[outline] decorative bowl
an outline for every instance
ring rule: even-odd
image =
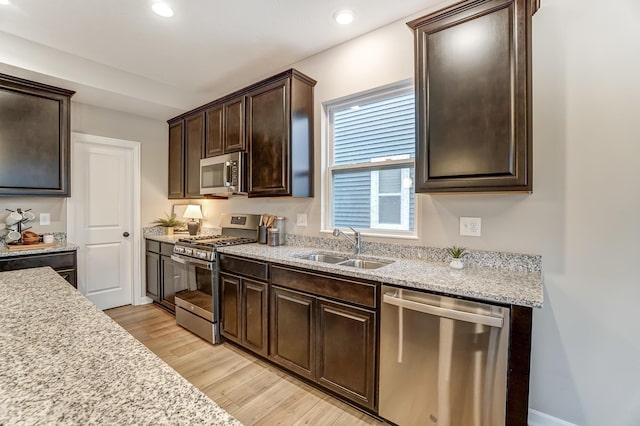
[[[27,245],[34,244],[38,243],[40,239],[40,236],[36,233],[29,231],[24,231],[22,235],[23,244]]]

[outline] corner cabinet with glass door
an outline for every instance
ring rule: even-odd
[[[410,80],[399,83],[325,104],[328,118],[329,151],[326,155],[329,159],[328,174],[330,181],[328,187],[330,204],[325,211],[326,218],[325,223],[328,228],[349,226],[379,234],[400,235],[413,235],[415,230],[414,171],[415,143],[415,121],[414,90]]]

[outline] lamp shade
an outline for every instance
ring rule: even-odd
[[[183,215],[184,218],[193,219],[201,219],[203,218],[201,210],[201,207],[198,205],[188,205]]]

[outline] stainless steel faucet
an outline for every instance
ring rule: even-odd
[[[338,228],[334,228],[333,234],[336,238],[342,235],[349,241],[354,245],[354,254],[356,255],[360,254],[361,246],[361,236],[360,232],[355,230],[353,227],[349,226],[349,228],[353,231],[354,235],[353,238],[346,234]]]

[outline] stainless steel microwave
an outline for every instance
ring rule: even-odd
[[[237,152],[228,154],[217,156],[200,160],[200,195],[217,195],[226,196],[236,194],[245,194],[245,154],[241,152]]]

